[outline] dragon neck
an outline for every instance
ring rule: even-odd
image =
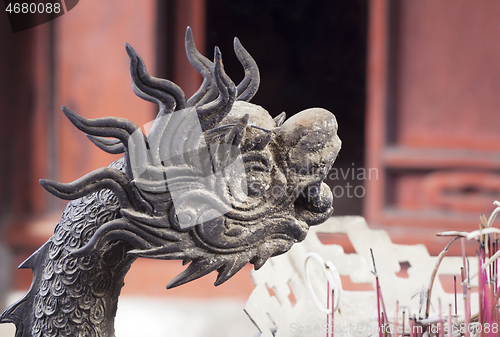
[[[0,322],[11,322],[17,325],[16,337],[69,336],[114,337],[114,318],[116,314],[118,299],[126,274],[135,258],[126,253],[132,248],[127,242],[116,240],[108,243],[95,254],[83,257],[72,257],[71,252],[85,245],[101,225],[120,216],[118,199],[110,190],[104,189],[87,196],[70,202],[55,229],[54,234],[43,246],[21,265],[21,268],[33,268],[33,282],[30,290],[25,297],[2,314]]]

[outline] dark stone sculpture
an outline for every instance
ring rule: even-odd
[[[108,167],[96,170],[69,184],[41,180],[42,187],[60,198],[70,200],[52,237],[19,267],[33,269],[33,284],[27,295],[0,315],[0,322],[13,322],[17,328],[16,337],[39,336],[114,336],[114,318],[125,275],[136,258],[178,259],[190,265],[169,283],[167,288],[176,287],[217,270],[218,275],[215,285],[223,283],[250,261],[258,270],[270,257],[287,252],[294,243],[304,240],[309,227],[325,221],[332,213],[332,193],[323,181],[331,167],[340,148],[335,117],[327,110],[316,108],[303,111],[285,121],[284,113],[274,119],[261,107],[247,102],[255,95],[259,85],[259,72],[255,62],[238,40],[234,40],[234,49],[245,70],[245,77],[237,87],[224,72],[219,50],[215,47],[215,59],[213,63],[196,51],[189,27],[185,38],[187,55],[193,67],[205,77],[201,88],[187,101],[181,89],[172,82],[150,76],[138,54],[127,44],[133,90],[141,98],[159,104],[160,110],[148,136],[130,120],[113,117],[88,120],[63,107],[63,113],[103,151],[125,155]]]

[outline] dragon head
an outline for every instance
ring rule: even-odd
[[[216,285],[223,283],[250,261],[258,270],[270,257],[287,252],[293,244],[304,239],[310,226],[324,222],[332,214],[332,194],[328,186],[323,182],[340,149],[341,143],[337,135],[337,123],[333,114],[321,108],[304,110],[285,121],[284,113],[273,119],[264,108],[247,102],[257,93],[260,79],[257,65],[238,40],[234,40],[234,49],[245,70],[245,78],[237,87],[224,72],[220,52],[216,46],[213,63],[196,50],[189,27],[186,34],[186,48],[188,59],[204,80],[199,90],[187,101],[181,88],[169,81],[152,77],[137,53],[127,44],[133,89],[140,98],[157,103],[161,109],[147,136],[132,121],[114,117],[86,119],[63,107],[63,111],[73,124],[87,135],[100,148],[109,153],[124,153],[124,169],[101,168],[69,184],[44,180],[40,183],[50,192],[63,199],[75,199],[104,188],[112,190],[120,202],[122,217],[103,224],[84,247],[71,253],[76,256],[93,255],[110,240],[125,240],[135,247],[127,253],[135,256],[160,259],[179,259],[191,264],[166,287],[174,287],[218,270]]]

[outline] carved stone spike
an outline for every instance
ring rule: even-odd
[[[259,73],[256,63],[236,38],[234,46],[235,51],[245,70],[245,78],[237,87],[224,72],[220,51],[216,47],[213,63],[201,55],[195,47],[189,27],[186,36],[187,55],[194,68],[204,76],[200,90],[188,100],[178,86],[168,80],[152,77],[138,54],[127,44],[133,90],[139,97],[159,104],[159,113],[147,138],[136,124],[123,118],[111,117],[88,120],[63,107],[63,112],[76,127],[87,134],[98,147],[110,153],[124,153],[123,157],[109,166],[90,173],[71,183],[41,180],[41,185],[54,195],[70,201],[49,241],[19,267],[33,269],[33,286],[24,298],[6,310],[0,317],[0,322],[16,323],[18,337],[37,336],[114,336],[114,321],[119,293],[126,273],[136,258],[179,259],[191,264],[166,287],[175,287],[215,271],[218,275],[215,286],[225,282],[250,261],[258,270],[270,257],[287,252],[294,243],[304,240],[310,227],[326,220],[332,213],[332,192],[323,182],[340,149],[336,119],[330,112],[319,108],[304,110],[284,122],[284,115],[276,121],[262,107],[249,103],[259,86]]]

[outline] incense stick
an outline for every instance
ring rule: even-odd
[[[455,308],[455,315],[457,315],[457,297],[456,280],[456,275],[454,275],[454,292]]]
[[[327,310],[330,309],[330,305],[329,301],[330,297],[330,284],[328,280],[327,281],[327,303],[326,308]],[[330,335],[330,324],[329,320],[330,314],[327,314],[327,321],[326,319],[327,326],[327,330],[326,337],[329,337]],[[332,306],[332,313],[333,311],[333,304]]]

